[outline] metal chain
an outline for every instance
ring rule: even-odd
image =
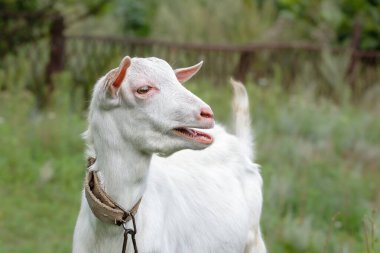
[[[128,235],[131,235],[132,244],[133,244],[134,253],[138,253],[137,245],[136,241],[135,236],[137,232],[136,227],[134,215],[130,212],[128,215],[131,217],[133,228],[131,229],[127,227],[127,222],[123,223],[122,225],[124,229],[124,237],[122,249],[122,253],[124,253],[126,252],[128,237]]]

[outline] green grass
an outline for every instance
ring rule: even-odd
[[[276,81],[270,80],[266,86],[248,84],[251,101],[251,109],[256,139],[257,161],[261,164],[264,181],[264,204],[262,220],[262,229],[270,252],[360,252],[371,253],[380,252],[379,238],[380,214],[380,126],[379,103],[361,101],[354,104],[345,98],[338,102],[317,95],[313,89],[303,87],[301,80],[291,91],[284,91]],[[61,85],[55,95],[55,104],[48,110],[42,113],[34,111],[34,100],[30,93],[18,90],[0,93],[0,200],[0,252],[69,252],[76,217],[79,207],[84,168],[83,143],[80,136],[86,125],[84,114],[72,107],[75,101],[70,100],[68,88]],[[226,85],[212,86],[196,79],[188,87],[211,105],[218,120],[228,125],[230,114],[231,89]],[[64,84],[71,80],[64,74],[57,79]]]
[[[33,100],[29,93],[21,92],[12,94],[0,94],[1,107],[0,112],[1,121],[0,128],[0,200],[0,252],[70,252],[70,247],[73,227],[75,223],[75,214],[78,210],[83,172],[83,147],[80,136],[85,126],[84,119],[78,115],[70,113],[62,108],[68,108],[67,103],[58,105],[50,111],[42,114],[36,114],[33,110]]]

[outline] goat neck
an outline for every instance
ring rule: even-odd
[[[97,154],[95,166],[95,170],[97,171],[106,192],[110,197],[125,209],[127,210],[131,209],[138,200],[142,197],[146,187],[147,179],[151,158],[151,154],[145,154],[137,150],[132,144],[125,142],[118,142],[117,144],[113,143],[113,145],[105,145],[107,146],[105,150],[97,149]]]

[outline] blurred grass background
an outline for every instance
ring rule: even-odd
[[[380,80],[379,68],[375,66],[358,74],[359,87],[365,73],[370,72],[374,81],[361,90],[359,95],[351,89],[345,77],[347,57],[333,54],[327,49],[321,53],[318,66],[310,64],[311,59],[302,59],[302,64],[291,83],[284,77],[288,69],[279,67],[269,60],[259,64],[274,65],[274,71],[264,77],[250,78],[246,84],[250,97],[257,152],[257,162],[261,164],[264,181],[264,203],[261,229],[270,252],[312,252],[373,253],[380,252],[379,232],[380,220]],[[84,168],[84,145],[79,135],[86,129],[86,113],[83,109],[83,94],[76,91],[75,73],[65,70],[54,76],[55,89],[48,107],[39,110],[35,90],[41,86],[29,87],[29,57],[21,51],[29,46],[24,46],[12,54],[7,54],[0,71],[0,213],[0,252],[67,252],[71,250],[72,233],[79,208]],[[234,44],[255,41],[285,41],[312,40],[330,47],[349,44],[349,34],[344,37],[346,26],[352,29],[353,21],[347,13],[363,18],[378,14],[379,7],[365,5],[366,1],[234,1],[230,0],[181,2],[170,0],[160,2],[115,0],[103,6],[100,12],[92,15],[67,29],[67,34],[111,34],[161,38],[167,40]],[[188,88],[211,105],[218,121],[228,126],[230,121],[231,90],[226,80],[218,84],[204,77],[196,77],[187,84]],[[64,13],[65,17],[70,18],[92,6],[92,1],[77,2],[68,0],[51,7]],[[372,37],[364,33],[361,48],[378,49],[379,38],[373,42]],[[126,52],[116,51],[111,61],[117,63]],[[50,1],[33,1],[37,7]],[[373,23],[363,21],[370,31]],[[84,76],[89,75],[84,68],[80,68]],[[43,61],[47,53],[37,56]],[[93,79],[100,77],[105,72],[99,72]],[[103,61],[90,58],[82,61]],[[5,68],[13,70],[6,74]],[[38,65],[35,72],[43,67]]]

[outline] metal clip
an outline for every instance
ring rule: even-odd
[[[135,253],[138,253],[137,245],[136,243],[135,236],[137,232],[136,227],[135,219],[133,214],[130,212],[129,211],[129,216],[131,217],[133,228],[131,229],[127,227],[127,222],[125,222],[122,224],[124,231],[124,238],[123,242],[122,253],[125,253],[128,239],[128,235],[131,235],[132,245],[133,243],[133,248]]]

